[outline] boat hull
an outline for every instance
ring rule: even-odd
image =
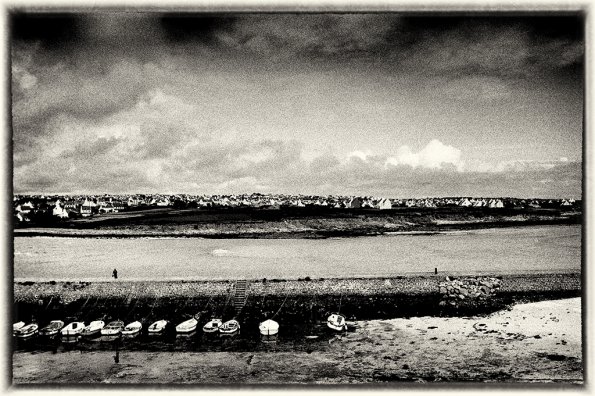
[[[191,319],[176,326],[176,332],[179,333],[190,333],[196,330],[198,323],[199,322],[195,319]]]
[[[48,337],[52,336],[57,335],[60,329],[52,329],[50,330],[40,330],[39,334],[43,336],[48,336]]]
[[[23,322],[18,322],[13,324],[13,335],[17,335],[15,334],[19,331],[18,330],[25,326],[25,323]]]
[[[239,323],[237,321],[233,320],[234,321],[229,321],[225,323],[221,326],[219,327],[219,331],[222,335],[223,334],[229,335],[237,333],[239,331],[240,327]]]
[[[24,326],[23,328],[19,329],[16,335],[16,337],[21,338],[29,338],[33,336],[38,334],[38,327],[36,326]]]
[[[149,326],[148,330],[147,330],[149,334],[157,335],[163,333],[166,327],[168,322],[164,321],[158,321]]]
[[[100,333],[101,333],[102,336],[117,336],[121,334],[121,330],[120,329],[108,330],[102,329]]]
[[[330,315],[327,321],[327,326],[331,329],[335,331],[343,331],[347,329],[347,327],[345,319],[342,315],[336,314]]]
[[[64,328],[60,331],[61,335],[66,337],[79,336],[83,331],[85,327],[83,322],[76,322],[76,326],[73,326],[73,322]]]
[[[91,337],[100,334],[101,329],[99,328],[95,329],[89,330],[82,330],[84,331],[80,333],[84,337]]]
[[[115,321],[108,323],[108,325],[102,328],[100,332],[102,336],[119,336],[124,328],[124,323],[121,321]]]
[[[121,334],[127,336],[139,334],[141,330],[140,328],[135,328],[137,329],[123,330],[122,330]]]
[[[222,321],[218,319],[213,319],[203,326],[202,330],[206,333],[217,333],[222,324]]]

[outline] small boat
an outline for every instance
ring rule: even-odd
[[[39,330],[39,334],[46,336],[52,336],[57,334],[64,326],[64,322],[60,320],[52,320],[48,325]]]
[[[100,331],[104,328],[105,324],[105,322],[100,320],[95,320],[97,321],[91,321],[89,325],[84,328],[81,334],[83,336],[89,337],[100,333]]]
[[[259,324],[259,328],[260,334],[268,336],[277,334],[279,330],[279,324],[275,321],[268,319]]]
[[[166,326],[167,326],[168,322],[167,320],[160,320],[155,322],[148,327],[148,333],[151,334],[158,334],[162,333]]]
[[[193,318],[187,320],[181,323],[176,326],[176,332],[179,333],[189,333],[195,330],[198,324],[198,320],[193,317]]]
[[[16,333],[16,337],[21,338],[27,338],[32,336],[38,333],[38,324],[34,323],[33,323],[26,325],[18,329]]]
[[[62,335],[67,337],[70,336],[76,336],[81,334],[82,333],[85,326],[84,322],[74,322],[70,323],[66,326],[60,331]]]
[[[131,336],[140,333],[140,332],[142,328],[142,324],[138,321],[135,321],[125,326],[123,330],[121,331],[122,335],[129,336]]]
[[[232,319],[222,324],[219,328],[219,332],[223,334],[233,334],[237,332],[240,328],[240,325],[238,321]]]
[[[22,321],[19,322],[13,324],[13,335],[16,335],[16,332],[26,324]]]
[[[346,320],[345,322],[345,317],[337,313],[333,313],[328,317],[327,322],[327,326],[332,329],[336,331],[342,331],[347,329]]]
[[[122,331],[124,327],[124,322],[120,320],[116,320],[109,323],[104,327],[100,330],[102,336],[113,336],[121,334]]]
[[[216,318],[212,319],[207,323],[203,326],[203,332],[208,333],[213,333],[218,332],[218,331],[222,324],[222,320],[220,319]]]

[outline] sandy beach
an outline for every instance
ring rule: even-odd
[[[360,321],[356,331],[335,336],[320,350],[315,349],[304,352],[276,352],[273,344],[267,351],[249,352],[166,352],[120,351],[117,364],[113,352],[99,351],[86,352],[76,351],[56,354],[49,352],[13,352],[13,379],[15,384],[64,383],[117,383],[229,384],[340,384],[412,381],[419,382],[447,381],[451,382],[553,382],[583,384],[581,338],[581,298],[571,298],[518,305],[486,316],[464,317],[421,317]]]

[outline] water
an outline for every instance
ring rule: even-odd
[[[425,273],[433,272],[436,267],[440,272],[459,273],[495,273],[577,271],[581,266],[581,229],[579,225],[567,226],[544,226],[449,232],[432,235],[394,235],[352,238],[312,239],[211,239],[185,238],[91,238],[14,237],[14,276],[16,281],[67,280],[110,280],[113,269],[117,267],[119,279],[131,280],[222,279],[250,279],[275,278],[292,279],[308,276],[313,278],[394,276],[402,274]]]

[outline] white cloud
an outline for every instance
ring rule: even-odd
[[[370,150],[360,151],[362,150],[358,150],[351,152],[348,156],[348,158],[358,158],[362,160],[362,161],[366,161],[367,159],[372,153]]]
[[[436,139],[432,139],[419,153],[414,153],[409,146],[401,146],[397,151],[396,156],[388,157],[386,161],[386,165],[408,165],[414,168],[419,167],[433,169],[441,169],[444,164],[450,164],[456,166],[459,170],[463,164],[461,157],[461,151],[455,147],[446,145]]]

